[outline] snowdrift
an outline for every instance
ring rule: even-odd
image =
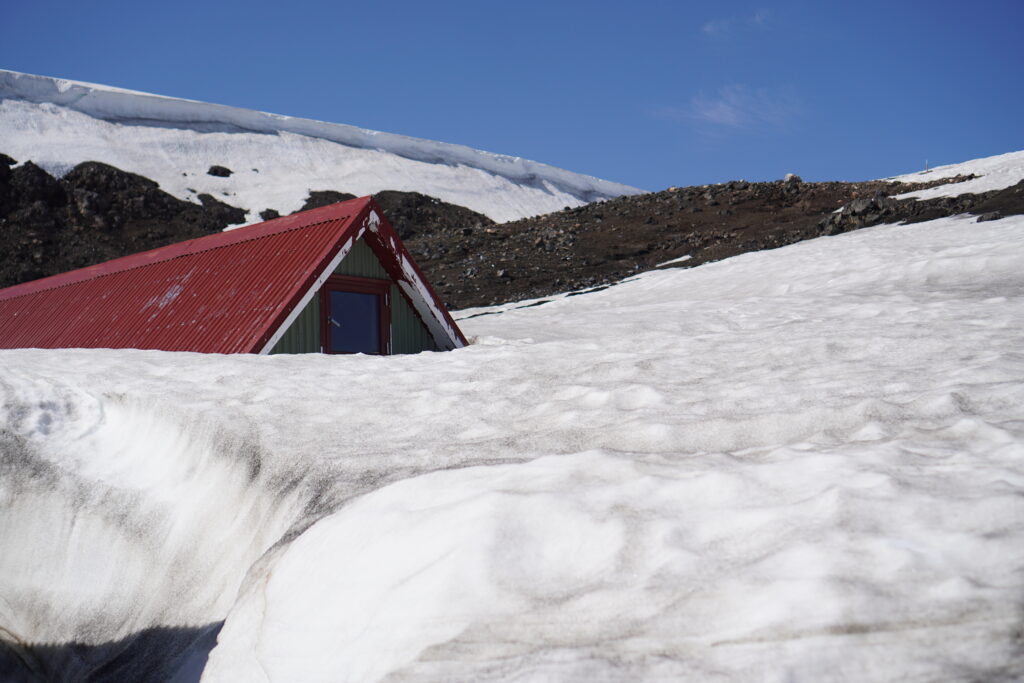
[[[0,352],[0,641],[8,676],[34,671],[71,681],[87,671],[100,680],[162,679],[220,681],[527,680],[1008,680],[1024,676],[1020,647],[1024,528],[1024,217],[980,223],[963,217],[903,227],[882,226],[685,270],[649,273],[605,290],[527,307],[466,311],[460,324],[476,343],[460,351],[385,358],[303,356],[239,357],[91,350]]]
[[[182,199],[196,200],[197,194],[208,193],[232,205],[250,210],[250,220],[267,207],[289,214],[301,207],[310,190],[337,190],[361,196],[384,190],[415,191],[478,211],[499,222],[521,218],[617,196],[638,193],[638,189],[519,158],[476,150],[468,147],[358,128],[53,78],[0,70],[0,135],[5,153],[20,161],[31,160],[58,177],[82,161],[100,161],[157,181],[162,189]],[[230,177],[209,176],[206,171],[215,164],[234,171]]]

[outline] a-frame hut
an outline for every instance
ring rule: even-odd
[[[464,346],[467,341],[372,198],[364,197],[148,251],[0,290],[0,348],[128,348],[215,353],[414,353],[426,350],[448,350]]]

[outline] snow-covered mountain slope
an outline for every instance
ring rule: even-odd
[[[309,190],[336,190],[361,195],[388,189],[419,192],[478,211],[497,221],[506,221],[641,191],[637,189],[520,158],[485,152],[461,146],[364,129],[46,77],[0,70],[0,151],[20,161],[31,160],[58,177],[82,161],[100,161],[155,180],[167,193],[194,201],[197,194],[206,193],[250,211],[250,220],[267,207],[286,214],[301,208]],[[230,177],[210,176],[207,172],[212,165],[223,165],[234,172]]]
[[[0,642],[17,641],[17,666],[44,669],[55,660],[66,679],[111,656],[111,680],[194,680],[205,665],[204,681],[534,680],[776,680],[799,681],[1013,680],[1024,677],[1020,648],[1024,568],[1024,216],[979,223],[965,216],[906,226],[880,226],[684,270],[654,271],[607,289],[527,308],[465,312],[462,325],[477,343],[460,351],[395,357],[239,356],[88,350],[0,351]]]
[[[1000,155],[932,168],[924,171],[888,178],[887,180],[910,183],[926,182],[943,178],[974,175],[979,177],[960,183],[942,185],[897,196],[897,198],[907,198],[926,199],[970,193],[975,194],[1004,189],[1024,180],[1024,150]]]

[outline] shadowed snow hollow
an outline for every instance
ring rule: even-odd
[[[681,271],[653,272],[605,290],[530,307],[466,311],[461,326],[477,343],[460,351],[399,357],[231,357],[116,351],[7,351],[0,353],[4,397],[0,535],[0,632],[27,663],[44,668],[52,652],[37,643],[120,641],[153,629],[175,629],[193,636],[151,656],[161,676],[212,681],[535,680],[1008,680],[1024,676],[1020,652],[1024,527],[1024,238],[1024,218],[978,223],[966,218],[868,229]],[[194,632],[219,627],[216,648]]]
[[[0,629],[26,667],[47,680],[80,680],[115,641],[132,638],[145,629],[169,625],[183,628],[176,638],[156,644],[160,654],[136,652],[151,658],[176,654],[187,648],[203,627],[222,619],[245,572],[286,529],[281,520],[294,517],[287,495],[270,489],[262,473],[259,439],[245,422],[227,427],[192,412],[182,412],[152,396],[138,400],[119,393],[93,394],[87,388],[58,381],[32,381],[22,384],[6,372],[0,382],[4,394],[0,446],[3,450],[0,530]],[[129,669],[148,679],[148,664],[159,665],[160,661],[132,662]],[[40,657],[29,645],[54,645],[53,652]]]

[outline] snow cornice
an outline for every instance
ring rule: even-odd
[[[0,69],[0,98],[52,104],[70,109],[95,118],[114,123],[184,128],[207,132],[243,132],[272,135],[288,133],[326,140],[355,148],[385,151],[408,159],[429,163],[456,164],[478,169],[522,183],[541,186],[545,183],[580,196],[584,202],[642,192],[637,188],[569,171],[527,159],[483,151],[466,146],[365,129],[354,126],[293,117],[228,106],[122,89],[108,86],[9,71]]]

